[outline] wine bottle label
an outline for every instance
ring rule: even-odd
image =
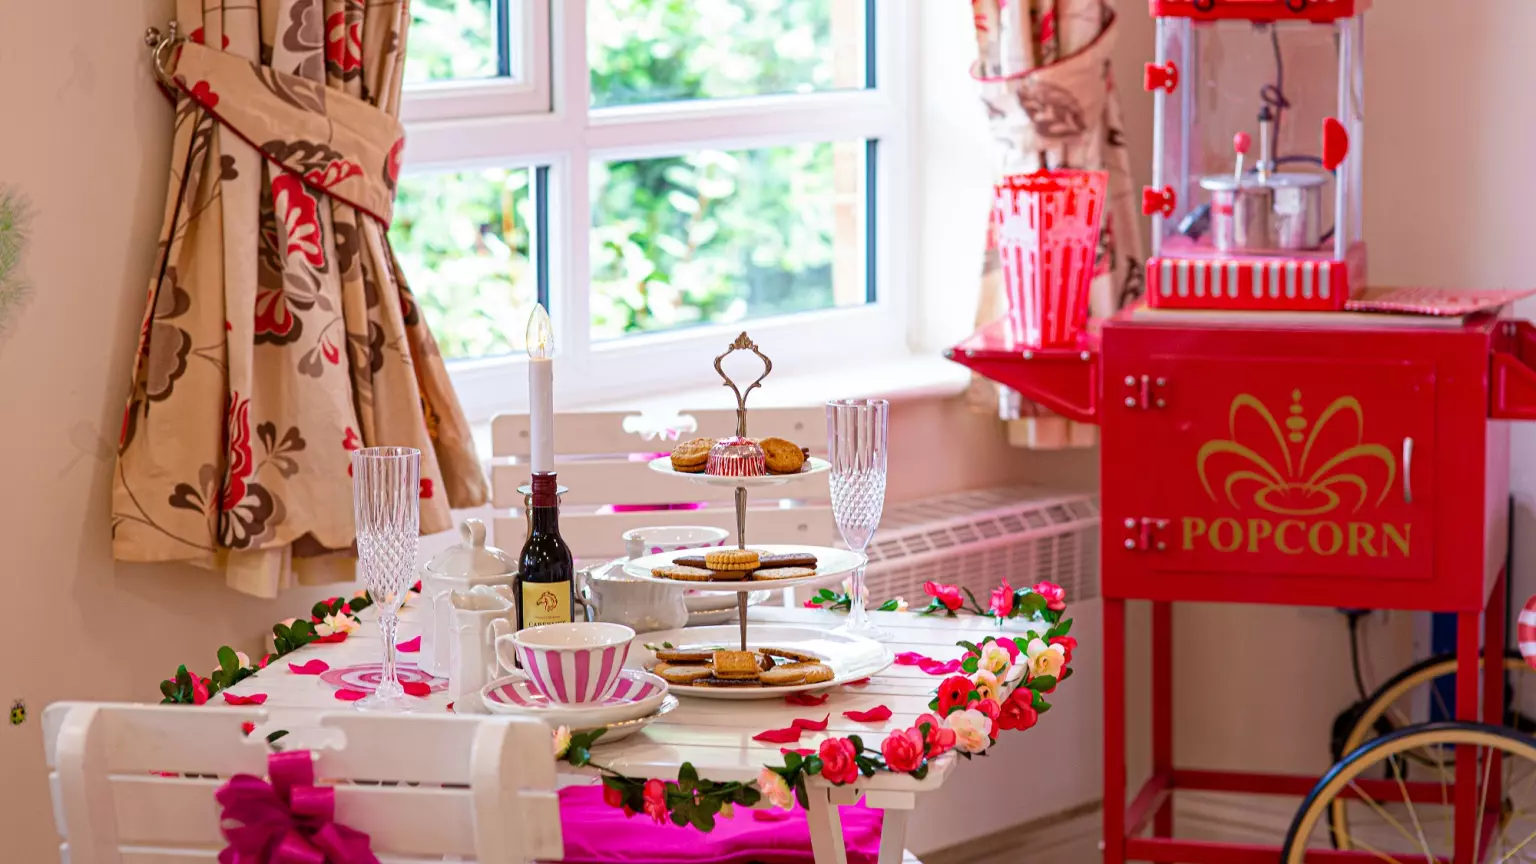
[[[524,582],[521,595],[523,626],[530,627],[561,623],[570,623],[573,619],[571,604],[571,584],[568,580],[557,582]]]

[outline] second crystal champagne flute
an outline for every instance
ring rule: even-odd
[[[881,519],[885,494],[887,463],[888,401],[875,399],[852,399],[827,402],[829,464],[829,479],[834,519],[845,543],[851,550],[862,553],[866,550]],[[849,619],[836,631],[873,638],[889,636],[871,621],[867,614],[864,569],[861,565],[851,578]]]
[[[411,581],[419,537],[420,451],[405,447],[372,447],[353,451],[352,458],[358,567],[364,584],[373,599],[384,650],[383,675],[373,694],[355,704],[360,711],[414,711],[421,702],[406,695],[398,679],[396,664],[396,640],[399,611]]]

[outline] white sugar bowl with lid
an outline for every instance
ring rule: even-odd
[[[461,542],[435,556],[425,564],[422,579],[422,601],[429,614],[423,626],[421,656],[427,671],[442,677],[451,676],[454,666],[452,654],[455,646],[454,609],[450,595],[455,591],[466,592],[478,586],[505,586],[510,590],[514,584],[517,569],[516,558],[504,551],[486,544],[486,527],[480,519],[467,518],[460,525]]]

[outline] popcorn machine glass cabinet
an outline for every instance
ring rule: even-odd
[[[1331,21],[1158,18],[1158,60],[1147,68],[1147,84],[1156,93],[1157,116],[1153,186],[1143,203],[1154,218],[1154,264],[1182,259],[1251,263],[1279,272],[1276,262],[1340,262],[1327,270],[1359,286],[1363,281],[1360,154],[1363,134],[1362,19],[1358,16]],[[1266,280],[1262,267],[1254,266],[1255,281]]]

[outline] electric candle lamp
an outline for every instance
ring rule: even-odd
[[[552,322],[544,306],[538,303],[529,320],[526,333],[526,342],[528,359],[531,472],[535,474],[554,471],[553,416],[553,366],[554,346]]]

